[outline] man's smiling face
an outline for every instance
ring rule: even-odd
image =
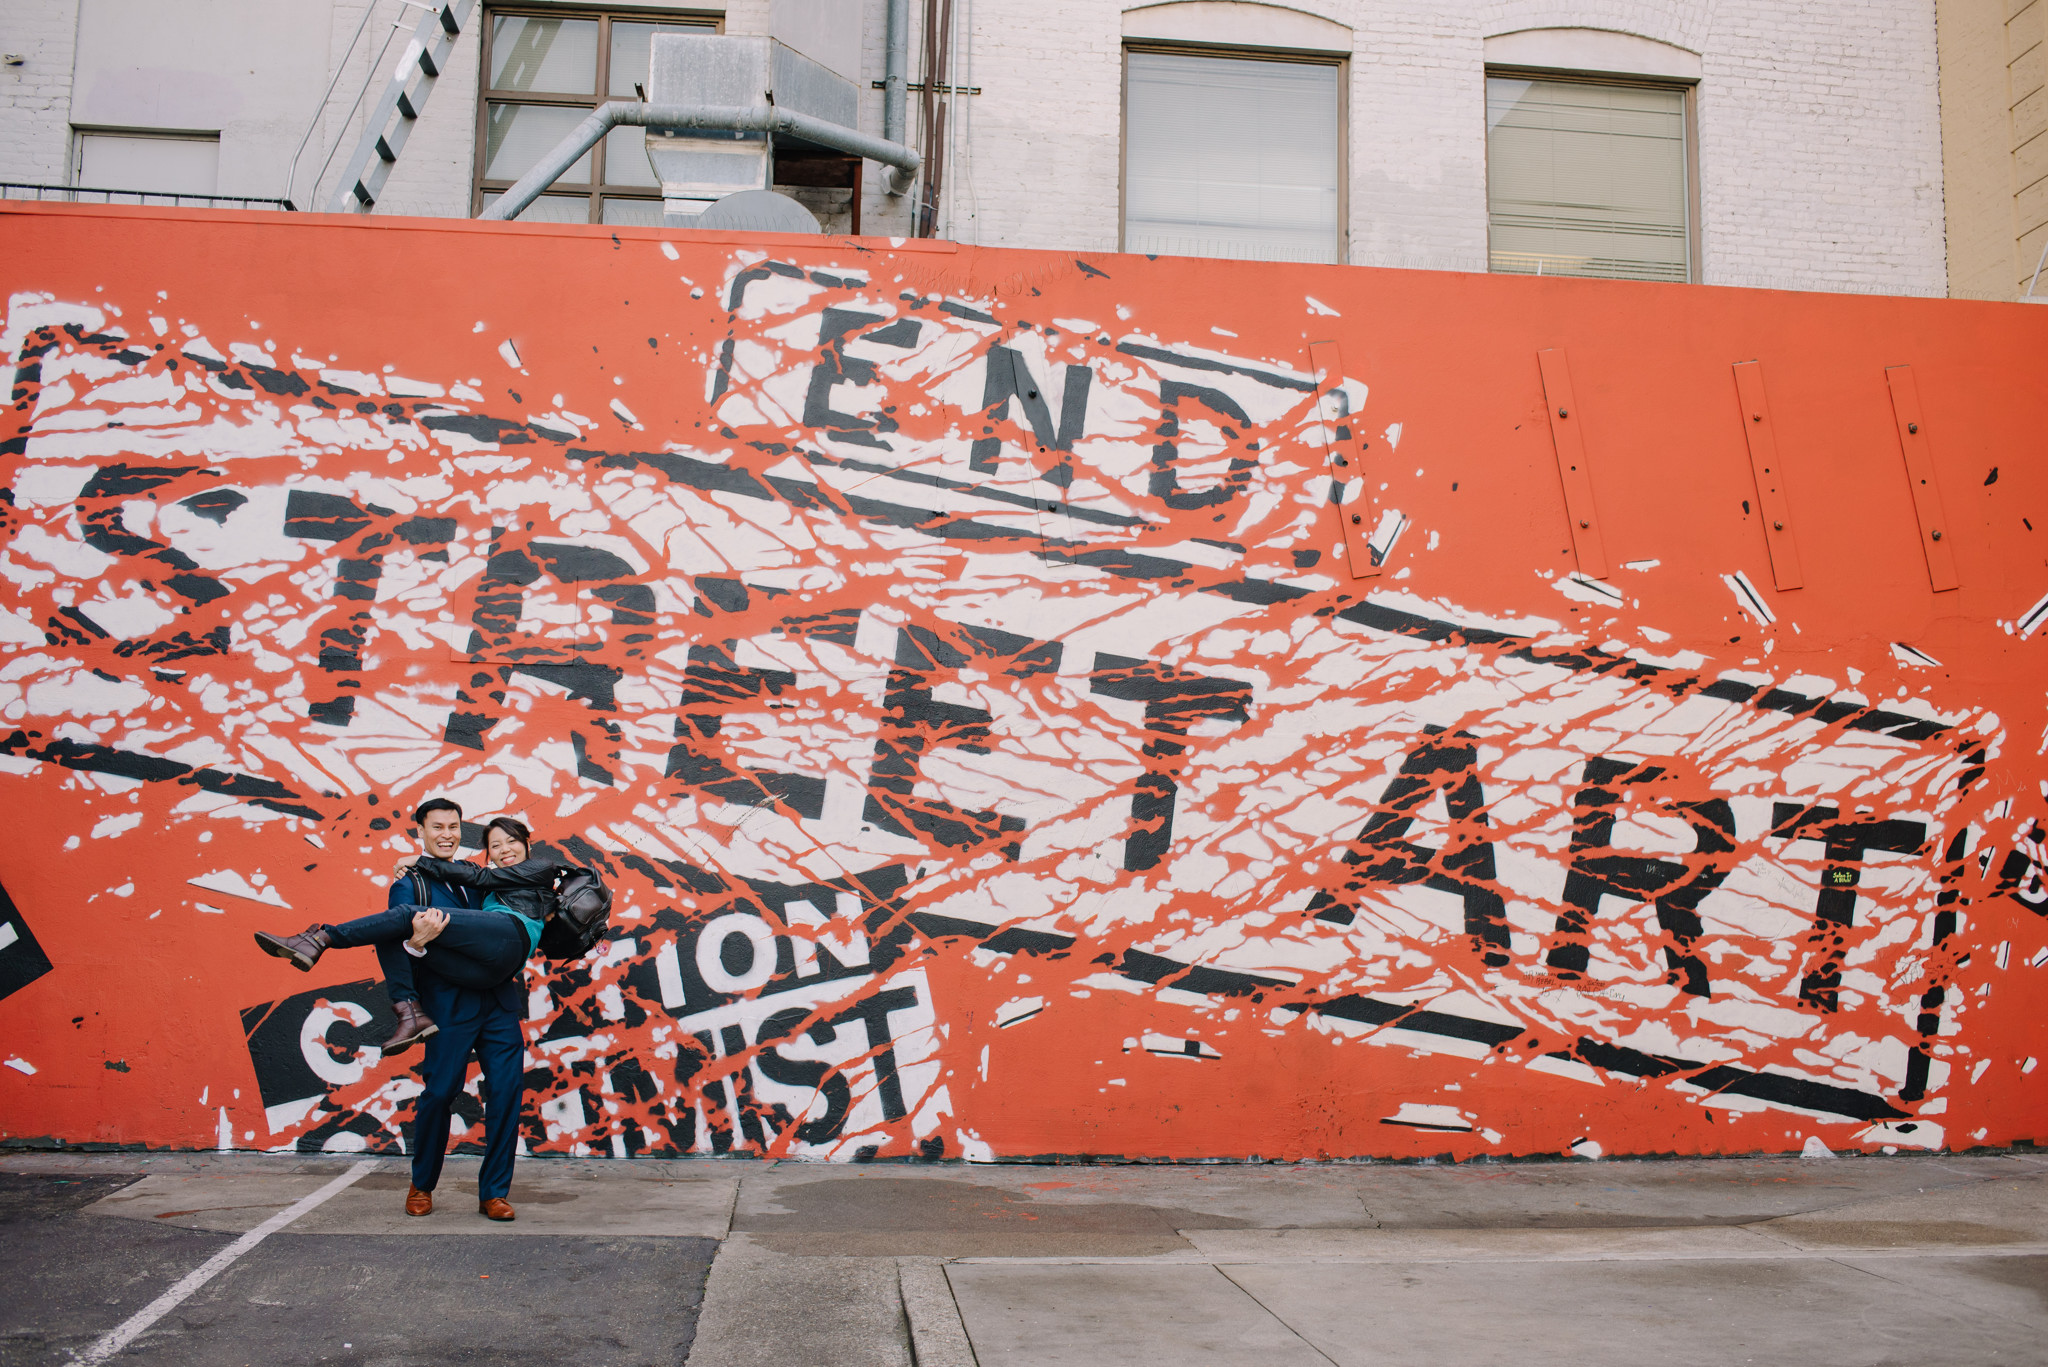
[[[461,819],[458,813],[444,809],[429,813],[419,827],[419,837],[428,856],[452,861],[458,857],[461,834]]]

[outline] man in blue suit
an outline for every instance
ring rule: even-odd
[[[381,927],[382,915],[338,926],[318,925],[296,936],[256,935],[265,951],[308,969],[326,949],[373,943],[388,986],[411,981],[419,999],[393,1000],[399,1026],[382,1050],[394,1054],[424,1039],[423,1090],[415,1102],[412,1179],[404,1204],[408,1216],[430,1215],[448,1143],[453,1101],[461,1093],[471,1054],[480,1060],[486,1092],[484,1155],[479,1175],[480,1213],[494,1220],[511,1221],[516,1213],[507,1199],[516,1156],[524,1080],[523,999],[518,968],[493,987],[462,986],[435,972],[422,947],[434,938],[439,926],[421,923],[443,920],[415,910],[421,906],[446,911],[481,908],[483,893],[436,879],[413,869],[393,879],[386,916],[406,911],[420,945],[399,939],[406,929]],[[413,813],[417,837],[426,856],[453,861],[460,853],[462,813],[455,801],[440,796],[426,801]]]
[[[479,1209],[490,1219],[508,1221],[516,1217],[508,1196],[516,1156],[524,1077],[524,1041],[520,1030],[525,1005],[518,974],[488,991],[454,986],[422,962],[411,965],[421,1004],[439,1030],[426,1037],[422,1092],[415,1102],[412,1178],[405,1205],[408,1215],[429,1215],[448,1143],[452,1102],[461,1091],[472,1052],[482,1066],[486,1093],[484,1155],[479,1174]],[[422,804],[414,816],[421,847],[429,857],[452,860],[459,856],[462,811],[452,800],[437,797]],[[411,872],[394,880],[389,895],[389,908],[418,904],[450,909],[480,906],[483,894]],[[378,945],[380,956],[410,947]]]

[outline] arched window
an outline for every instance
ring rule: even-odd
[[[1193,1],[1139,7],[1124,15],[1125,63],[1122,249],[1167,255],[1331,262],[1344,260],[1345,92],[1352,31],[1332,22],[1279,6]]]
[[[1487,172],[1490,270],[1507,273],[1552,274],[1684,282],[1695,278],[1697,258],[1691,103],[1700,70],[1697,55],[1648,39],[1599,30],[1555,29],[1518,32],[1486,39]]]

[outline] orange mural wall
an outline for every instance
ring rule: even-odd
[[[971,248],[938,243],[8,205],[0,222],[12,404],[0,429],[0,778],[10,837],[0,849],[0,1128],[5,1142],[399,1152],[408,1140],[417,1057],[379,1057],[390,1014],[367,951],[337,951],[301,977],[250,940],[376,909],[418,801],[453,794],[473,824],[509,812],[616,890],[613,936],[585,961],[528,968],[528,1151],[868,1158],[1308,1158],[1959,1149],[2048,1138],[2043,658],[2048,658],[2048,311],[2009,305]]]

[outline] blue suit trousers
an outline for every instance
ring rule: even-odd
[[[507,1196],[514,1167],[523,1099],[524,1051],[520,1016],[493,1001],[478,1013],[440,1025],[439,1033],[429,1039],[423,1067],[424,1090],[415,1102],[412,1183],[422,1191],[432,1191],[438,1182],[448,1141],[452,1102],[461,1091],[472,1052],[481,1063],[486,1091],[484,1155],[479,1174],[479,1200]]]
[[[374,946],[392,1001],[419,1000],[439,1030],[426,1041],[421,1072],[424,1089],[415,1102],[412,1183],[423,1192],[436,1189],[450,1134],[453,1101],[461,1094],[472,1054],[481,1063],[486,1090],[484,1156],[479,1175],[479,1200],[508,1195],[516,1156],[524,1088],[524,1042],[521,1030],[523,1000],[516,977],[531,950],[526,930],[516,919],[499,911],[442,905],[449,923],[418,960],[404,950],[418,906],[400,903],[383,912],[328,927],[335,947]]]

